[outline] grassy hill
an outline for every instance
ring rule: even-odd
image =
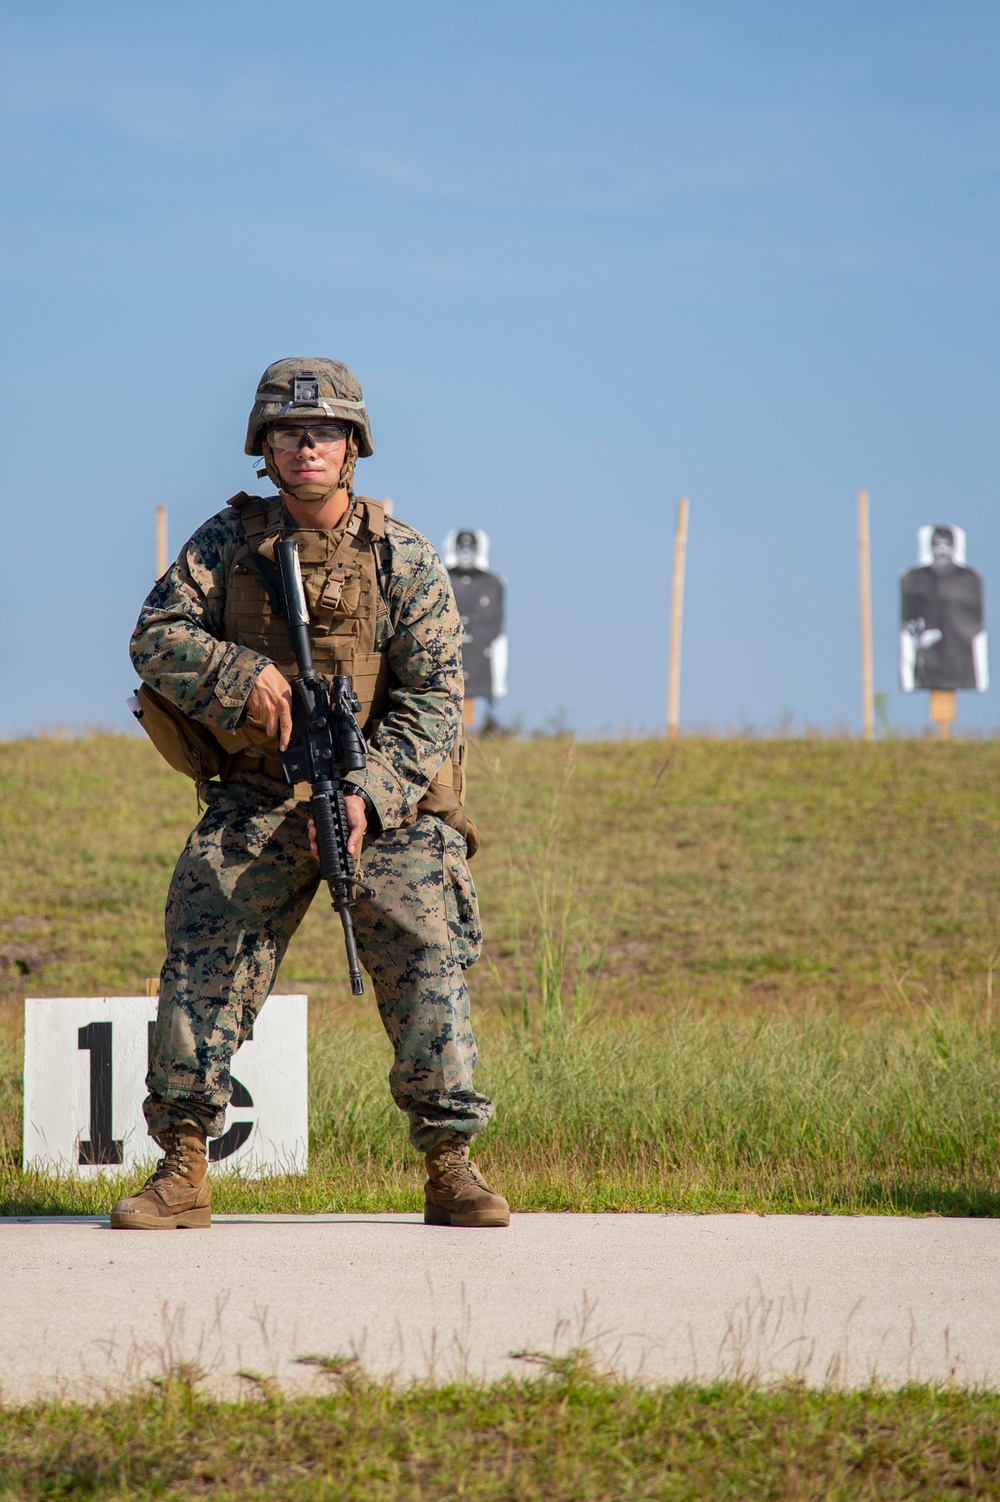
[[[482,1046],[481,1080],[499,1101],[485,1156],[523,1205],[599,1207],[845,1207],[993,1213],[1000,1196],[994,1107],[1000,1078],[993,1003],[993,967],[1000,964],[999,743],[701,740],[597,744],[550,740],[481,742],[471,750],[470,803],[485,840],[473,864],[487,930],[486,956],[470,975]],[[0,1131],[8,1205],[83,1206],[97,1190],[24,1181],[18,1173],[21,1001],[27,995],[136,994],[163,961],[162,906],[172,867],[196,814],[194,790],[137,737],[0,743]],[[225,1191],[261,1205],[415,1204],[416,1177],[383,1082],[387,1055],[369,997],[355,1002],[346,983],[338,923],[320,897],[293,943],[276,987],[311,996],[313,1165],[309,1179]]]
[[[473,865],[485,918],[489,950],[508,986],[516,980],[516,932],[538,919],[531,880],[549,872],[562,892],[571,883],[576,939],[598,945],[607,936],[604,995],[612,1009],[657,1011],[664,1003],[746,1007],[814,1002],[864,1006],[908,996],[940,1001],[982,995],[1000,938],[1000,743],[701,740],[596,744],[554,740],[481,742],[472,751],[470,804],[485,838]],[[138,738],[97,737],[83,740],[27,740],[0,744],[0,958],[2,995],[129,993],[159,969],[163,953],[161,910],[171,870],[196,815],[194,790]],[[344,1000],[335,920],[320,899],[292,944],[280,987],[305,984],[319,997]],[[469,974],[478,1000],[496,999],[496,980],[483,965]]]

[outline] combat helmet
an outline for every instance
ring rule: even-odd
[[[346,365],[338,361],[320,357],[283,358],[268,366],[259,381],[248,423],[245,450],[248,455],[261,456],[264,433],[268,425],[285,416],[333,418],[352,424],[358,457],[370,457],[373,453],[370,424],[360,384]]]

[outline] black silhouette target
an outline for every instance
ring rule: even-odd
[[[494,696],[491,651],[494,641],[503,634],[504,606],[504,583],[498,576],[485,570],[456,568],[450,574],[457,604],[463,625],[462,657],[465,680],[465,697],[470,698],[490,698]]]
[[[900,680],[903,691],[924,690],[939,691],[984,690],[989,686],[983,578],[979,572],[965,565],[965,532],[956,526],[921,527],[917,537],[920,565],[901,576]]]
[[[444,543],[443,558],[449,573],[463,628],[462,652],[466,699],[484,698],[492,701],[506,695],[507,642],[505,632],[505,581],[489,569],[489,536],[480,529],[467,528],[450,532]]]

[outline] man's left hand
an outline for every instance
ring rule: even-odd
[[[344,800],[349,828],[348,852],[353,858],[360,850],[367,827],[366,803],[364,798],[356,795],[345,795]],[[307,824],[311,853],[318,860],[319,856],[315,824],[311,816]]]

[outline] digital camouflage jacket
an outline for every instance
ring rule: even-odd
[[[385,649],[391,675],[389,709],[372,734],[367,769],[351,778],[370,796],[384,828],[396,828],[410,816],[447,759],[460,732],[464,686],[461,654],[462,628],[447,572],[429,541],[395,518],[385,517],[385,538],[377,552],[378,607],[375,650]],[[252,685],[269,659],[250,648],[225,640],[223,624],[227,581],[234,556],[246,540],[238,511],[229,505],[195,531],[170,569],[154,586],[143,605],[131,643],[131,658],[140,677],[187,715],[214,730],[235,731],[240,727]]]

